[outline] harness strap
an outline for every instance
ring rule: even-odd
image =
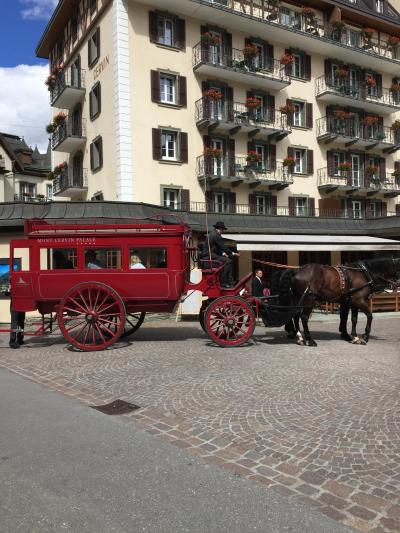
[[[273,262],[263,261],[261,260],[253,259],[253,262],[259,263],[271,266],[278,268],[287,269],[298,269],[301,267],[297,266],[288,266],[290,265],[281,264]]]

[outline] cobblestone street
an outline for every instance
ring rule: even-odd
[[[283,330],[257,328],[251,344],[237,349],[222,349],[213,345],[196,322],[148,321],[126,342],[121,342],[105,352],[81,353],[68,348],[60,336],[44,339],[30,339],[21,350],[8,350],[6,335],[0,336],[0,365],[45,386],[92,405],[105,403],[118,398],[140,405],[142,409],[122,416],[156,437],[186,449],[186,453],[196,455],[233,473],[253,480],[290,498],[307,503],[332,518],[360,531],[381,532],[400,531],[400,339],[399,318],[375,316],[370,343],[366,346],[354,346],[339,340],[336,321],[312,322],[311,329],[318,344],[317,348],[299,347],[287,340]],[[365,327],[361,321],[359,332]]]

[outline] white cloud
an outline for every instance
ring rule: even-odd
[[[38,65],[34,66],[24,65],[19,65],[12,68],[0,68],[0,131],[15,134],[25,138],[26,142],[33,147],[37,144],[40,151],[46,151],[49,136],[45,130],[46,125],[50,122],[51,112],[49,101],[49,94],[43,80],[48,76],[48,67]]]
[[[48,20],[57,4],[59,0],[20,0],[20,3],[26,6],[25,8],[21,10],[21,15],[23,19],[34,20]]]

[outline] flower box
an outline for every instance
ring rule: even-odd
[[[365,83],[367,87],[376,87],[377,83],[375,79],[371,75],[367,75],[366,80],[365,78]]]
[[[390,35],[387,40],[388,47],[389,46],[397,46],[400,42],[400,37],[394,35]]]
[[[279,109],[282,114],[290,115],[294,113],[295,109],[296,108],[292,105],[286,104],[288,105],[281,106]]]
[[[375,30],[367,27],[368,28],[364,28],[361,32],[362,37],[367,38],[365,39],[370,39],[373,37]]]
[[[392,122],[391,128],[396,131],[400,130],[400,120],[395,120],[393,124]]]
[[[212,34],[208,32],[204,32],[206,33],[201,34],[201,42],[204,44],[212,45],[216,45],[217,46],[221,44],[221,40],[220,36],[216,35],[212,35]]]
[[[343,67],[335,70],[335,75],[342,79],[347,78],[349,74],[349,70],[347,68],[343,68]]]
[[[220,149],[209,147],[208,147],[204,149],[204,153],[203,151],[205,157],[211,157],[216,159],[220,159],[222,157],[223,153],[224,152]]]
[[[346,172],[350,171],[352,167],[351,162],[342,162],[344,163],[339,163],[337,168],[338,168],[339,171]]]
[[[223,96],[222,92],[218,90],[214,89],[210,89],[203,92],[203,95],[205,98],[217,101],[221,100]]]
[[[293,168],[295,164],[295,160],[294,157],[290,156],[284,158],[282,163],[284,167],[286,167]]]
[[[391,85],[390,89],[392,92],[397,94],[400,90],[400,84],[397,82],[393,82]]]
[[[342,110],[336,110],[334,111],[333,112],[333,116],[335,119],[342,120],[346,120],[350,118],[351,118],[352,114],[349,112]]]
[[[46,126],[46,132],[50,134],[54,133],[54,132],[56,128],[56,126],[52,123],[51,123]]]
[[[251,109],[256,109],[261,107],[262,103],[261,99],[254,97],[248,97],[246,100],[246,106]]]
[[[396,170],[392,172],[391,175],[395,177],[396,178],[400,178],[400,170]]]
[[[288,66],[293,64],[294,58],[292,54],[286,53],[281,57],[280,61],[282,65]]]
[[[46,78],[45,82],[45,86],[46,85],[49,91],[51,91],[55,88],[56,82],[56,76],[54,75],[50,75]]]
[[[379,167],[374,165],[370,165],[366,167],[365,168],[365,174],[370,177],[375,175],[379,173]]]
[[[362,119],[362,123],[367,126],[372,126],[378,123],[379,121],[379,117],[369,115]]]
[[[259,55],[259,51],[260,52],[257,46],[255,45],[248,44],[244,47],[243,51],[244,57],[247,59],[251,59]]]
[[[53,171],[53,175],[56,176],[60,175],[67,167],[68,166],[66,162],[63,162],[56,166],[55,167]]]
[[[344,21],[338,20],[332,22],[332,27],[337,30],[342,30],[344,29],[346,25]]]
[[[260,154],[259,154],[254,150],[250,150],[247,155],[246,157],[246,161],[249,163],[256,163],[260,162],[262,158]]]
[[[64,122],[66,118],[66,114],[62,112],[59,113],[53,117],[53,124],[57,126],[63,123]]]

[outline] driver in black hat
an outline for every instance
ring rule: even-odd
[[[232,277],[232,257],[239,254],[230,250],[225,244],[224,240],[222,237],[222,233],[227,230],[223,221],[218,221],[214,226],[214,230],[211,231],[209,235],[209,239],[211,254],[211,259],[224,264],[224,268],[221,274],[221,285],[224,287],[231,287],[235,285]]]

